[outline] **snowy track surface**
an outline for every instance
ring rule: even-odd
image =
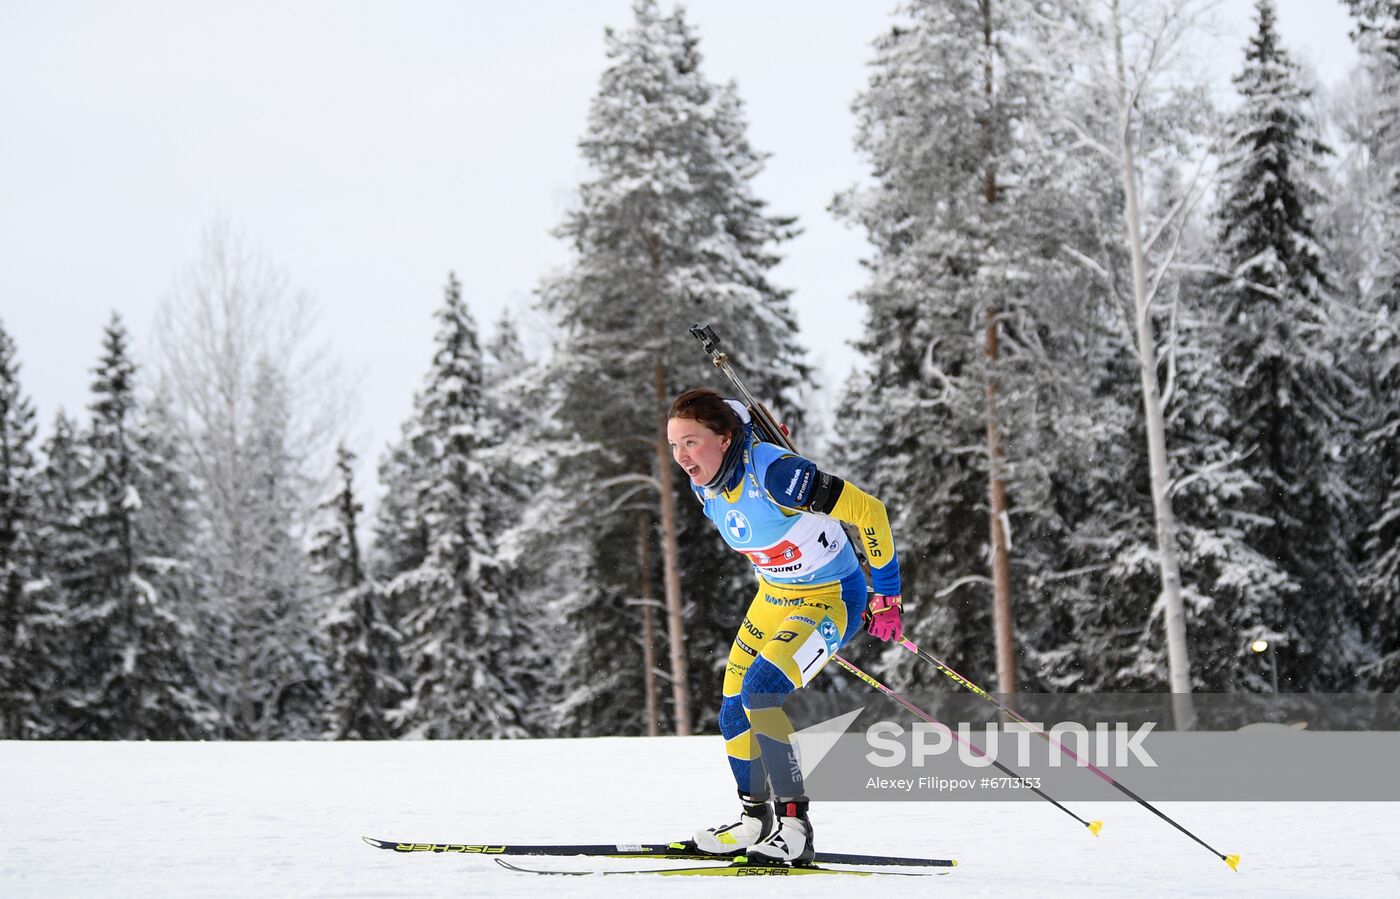
[[[719,737],[491,742],[319,743],[0,743],[0,896],[296,896],[300,897],[617,895],[802,896],[867,894],[965,896],[1400,896],[1400,803],[1160,803],[1163,810],[1243,862],[1238,874],[1148,812],[1129,802],[1074,804],[1080,814],[1107,822],[1098,840],[1048,804],[967,802],[824,803],[812,811],[821,849],[954,857],[961,863],[949,876],[919,879],[806,878],[755,885],[748,881],[537,877],[504,871],[481,857],[434,854],[400,855],[366,846],[359,837],[454,842],[639,842],[678,838],[733,813],[733,794]],[[578,859],[530,859],[541,866],[577,867]],[[611,862],[617,868],[666,863]]]

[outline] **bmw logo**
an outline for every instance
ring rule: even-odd
[[[829,643],[835,641],[837,634],[837,628],[835,624],[831,619],[827,618],[822,621],[819,628],[822,637]]]
[[[725,525],[729,533],[737,543],[747,543],[752,535],[750,525],[745,516],[737,510],[731,510],[726,514]]]

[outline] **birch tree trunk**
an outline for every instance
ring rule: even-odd
[[[1131,122],[1132,110],[1126,87],[1120,0],[1114,0],[1112,8],[1114,59],[1118,80],[1115,94],[1124,199],[1124,221],[1130,253],[1138,350],[1149,453],[1151,491],[1154,507],[1168,655],[1169,679],[1175,723],[1179,730],[1190,730],[1195,724],[1179,564],[1176,551],[1176,525],[1168,494],[1169,476],[1163,411],[1156,369],[1156,344],[1150,315],[1146,265]]]

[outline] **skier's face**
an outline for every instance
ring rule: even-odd
[[[722,465],[725,453],[730,443],[730,437],[713,431],[700,422],[691,419],[673,418],[668,421],[668,439],[673,457],[695,484],[703,485],[709,483],[719,471]]]

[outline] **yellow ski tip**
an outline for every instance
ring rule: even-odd
[[[1240,856],[1236,854],[1224,856],[1224,860],[1226,863],[1232,870],[1237,872],[1240,860]]]
[[[1103,821],[1093,821],[1088,824],[1088,828],[1095,837],[1099,836],[1103,826]]]

